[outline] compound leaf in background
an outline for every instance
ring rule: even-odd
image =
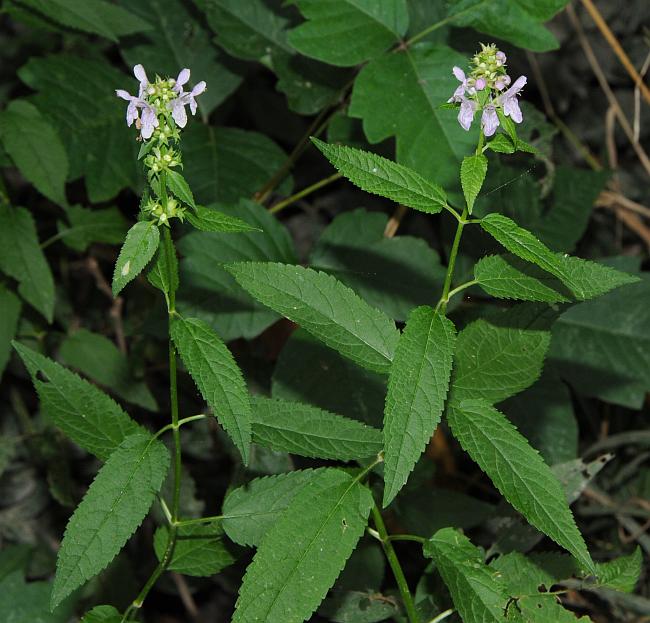
[[[22,100],[13,100],[0,115],[0,137],[6,151],[27,181],[31,183],[44,195],[60,206],[66,206],[65,183],[68,173],[68,159],[66,151],[56,130],[32,103]]]
[[[11,344],[16,332],[22,306],[20,299],[2,284],[0,284],[0,379],[9,360],[11,349]]]
[[[432,214],[439,213],[447,203],[444,189],[428,182],[415,171],[373,153],[341,145],[328,144],[312,137],[312,141],[340,173],[361,189],[390,199],[398,203]]]
[[[520,512],[531,524],[574,555],[578,561],[592,572],[596,570],[567,503],[565,495],[560,483],[539,454],[504,416],[484,399],[462,401],[448,410],[448,421],[454,436],[469,455],[490,478],[496,487],[514,508]]]
[[[260,231],[245,232],[234,235],[227,233],[210,233],[195,231],[183,237],[178,244],[178,248],[183,257],[181,264],[182,280],[176,307],[185,315],[197,317],[207,322],[227,341],[240,337],[253,338],[278,319],[278,315],[251,297],[223,267],[224,263],[241,260],[275,261],[287,263],[296,263],[297,259],[288,230],[260,204],[249,200],[242,200],[236,205],[214,204],[215,208],[226,215],[241,219]]]
[[[460,175],[461,185],[466,201],[469,213],[472,213],[474,202],[480,191],[484,182],[488,167],[488,159],[482,154],[477,154],[470,156],[466,156],[461,163]]]
[[[483,553],[470,542],[468,538],[454,528],[443,528],[435,533],[423,546],[424,555],[434,560],[435,564],[451,594],[454,605],[465,623],[498,623],[504,620],[504,611],[509,599],[507,589],[500,574],[485,565]]]
[[[305,484],[324,469],[306,469],[256,479],[227,493],[223,506],[223,526],[227,535],[236,543],[246,546],[258,546],[268,529],[272,526]]]
[[[232,439],[241,454],[245,464],[248,464],[251,436],[251,412],[250,401],[244,378],[231,353],[213,329],[201,320],[191,318],[185,319],[174,315],[171,325],[171,335],[182,360],[204,398],[213,411],[219,422]]]
[[[363,533],[373,501],[370,491],[349,474],[337,469],[327,469],[313,476],[295,496],[287,508],[266,534],[245,574],[239,593],[233,623],[251,623],[262,620],[268,623],[300,623],[311,616],[334,583]]]
[[[405,483],[440,421],[449,385],[456,334],[453,323],[430,307],[422,306],[413,310],[408,317],[405,328],[398,342],[390,371],[384,421],[384,435],[385,455],[384,474],[385,488],[383,506],[387,507]]]
[[[115,265],[112,284],[113,295],[116,297],[127,284],[137,277],[149,262],[158,249],[160,234],[158,227],[153,221],[140,221],[130,228],[121,249]]]
[[[82,252],[86,250],[90,244],[95,243],[120,244],[124,239],[129,228],[129,223],[116,206],[104,209],[91,209],[78,206],[71,206],[65,209],[67,225],[60,220],[57,224],[59,234],[65,244],[76,251]]]
[[[253,401],[252,429],[254,442],[276,450],[308,457],[348,461],[377,455],[383,448],[382,436],[380,431],[354,420],[305,404],[261,397],[255,397]]]
[[[379,54],[389,47],[399,42],[407,29],[409,18],[406,0],[385,0],[378,2],[371,0],[333,0],[324,3],[318,0],[297,0],[297,5],[307,21],[292,30],[289,34],[289,43],[301,53],[329,64],[341,66],[354,66]]]
[[[367,212],[364,208],[341,213],[325,228],[312,251],[310,259],[311,267],[331,274],[354,290],[371,305],[383,311],[396,320],[403,321],[414,307],[431,302],[432,293],[442,289],[445,271],[436,252],[421,238],[402,235],[387,238],[384,234],[389,216],[379,212]]]
[[[300,325],[327,345],[362,366],[377,372],[388,372],[399,334],[392,320],[380,311],[371,307],[355,293],[332,276],[303,267],[269,262],[240,262],[231,264],[227,268],[241,286],[262,303]]]
[[[25,207],[14,208],[0,200],[0,270],[18,281],[18,293],[31,305],[42,314],[48,322],[52,323],[55,295],[53,276],[39,243],[35,223],[32,215]]]
[[[457,111],[439,108],[452,95],[458,84],[451,71],[453,65],[464,66],[468,59],[448,47],[419,44],[414,47],[378,57],[362,68],[355,82],[349,110],[349,116],[363,119],[363,129],[370,143],[377,143],[392,137],[396,138],[396,158],[398,162],[415,170],[427,180],[446,188],[458,187],[458,170],[463,157],[475,149],[478,138],[478,124],[469,132],[464,131],[457,122]]]
[[[23,361],[31,376],[36,390],[41,401],[41,408],[55,425],[74,442],[101,460],[105,460],[122,442],[129,435],[144,431],[141,427],[124,412],[109,396],[87,381],[48,358],[21,344],[14,342],[14,347]]]
[[[135,379],[127,358],[117,347],[113,342],[104,336],[84,329],[81,329],[66,337],[60,346],[59,357],[64,364],[80,371],[86,376],[102,385],[108,390],[127,401],[149,410],[156,411],[157,407],[156,401],[145,383]]]
[[[169,453],[164,445],[147,434],[137,433],[126,438],[110,457],[98,473],[83,499],[68,522],[57,560],[57,571],[52,592],[51,604],[54,608],[69,594],[107,566],[119,552],[143,520],[163,482],[169,465]]]

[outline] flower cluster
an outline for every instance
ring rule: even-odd
[[[163,203],[159,200],[150,197],[143,205],[143,211],[151,216],[156,220],[158,225],[164,225],[169,227],[169,220],[173,218],[178,218],[182,223],[185,215],[185,208],[175,199],[170,197]]]
[[[487,45],[481,44],[481,50],[472,59],[473,67],[468,76],[461,68],[455,66],[452,73],[461,82],[448,102],[461,104],[457,120],[465,130],[469,130],[477,111],[481,111],[481,128],[486,136],[492,136],[499,125],[499,111],[516,123],[521,123],[523,118],[517,97],[527,81],[526,76],[520,76],[511,86],[511,77],[505,72],[506,55],[493,44]]]
[[[135,122],[140,131],[143,140],[148,141],[157,131],[157,140],[166,144],[176,129],[170,124],[169,117],[173,119],[174,125],[184,129],[187,122],[187,115],[185,107],[189,105],[191,113],[195,115],[197,108],[196,97],[206,90],[206,81],[200,81],[190,92],[185,92],[183,87],[187,84],[190,78],[190,70],[186,68],[181,70],[176,79],[171,78],[163,79],[157,76],[154,82],[150,82],[143,66],[139,64],[133,68],[135,77],[139,80],[139,91],[137,96],[133,96],[126,91],[120,89],[116,90],[117,96],[129,102],[126,115],[127,125],[131,126]],[[162,130],[160,122],[165,123]]]

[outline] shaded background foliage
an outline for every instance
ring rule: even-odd
[[[648,226],[648,106],[580,3],[564,10],[565,2],[512,0],[435,2],[407,0],[408,13],[383,30],[361,26],[355,37],[326,30],[315,1],[143,0],[136,2],[4,0],[0,25],[0,342],[2,442],[0,449],[0,616],[8,620],[66,621],[73,610],[104,602],[125,606],[154,563],[150,547],[156,523],[149,521],[113,564],[53,616],[46,609],[58,542],[68,517],[96,471],[99,463],[65,440],[42,415],[25,371],[8,346],[13,337],[52,356],[109,391],[141,423],[156,428],[167,422],[165,316],[160,298],[143,278],[114,302],[108,284],[118,247],[135,216],[143,178],[136,158],[138,146],[124,122],[124,107],[113,90],[134,85],[129,67],[140,62],[152,73],[175,75],[182,66],[209,84],[183,142],[186,175],[198,200],[258,225],[264,232],[236,235],[177,230],[182,276],[179,309],[209,322],[230,344],[253,392],[309,403],[380,427],[386,380],[343,359],[248,296],[219,264],[242,259],[308,264],[331,273],[400,323],[412,307],[433,301],[441,286],[453,222],[404,211],[339,181],[306,139],[311,134],[376,151],[410,166],[458,194],[457,165],[477,139],[456,126],[455,112],[436,108],[453,92],[452,64],[463,65],[480,40],[496,40],[508,54],[511,75],[528,74],[522,135],[540,150],[538,157],[493,158],[476,213],[502,212],[536,233],[551,248],[603,261],[641,275],[643,281],[562,311],[553,325],[552,345],[539,383],[499,405],[562,477],[575,480],[575,513],[595,559],[606,560],[631,551],[636,543],[650,554],[650,460],[646,397],[650,387],[650,279],[647,275]],[[490,484],[440,429],[396,504],[391,527],[426,536],[447,525],[463,528],[491,553],[533,549],[542,538],[502,505]],[[212,419],[185,431],[184,515],[219,514],[226,489],[254,477],[318,464],[255,445],[248,470]],[[228,621],[249,553],[233,547],[234,564],[210,579],[166,577],[147,609],[148,621]],[[385,576],[379,549],[369,540],[363,542],[314,620],[377,620],[394,617],[392,578]],[[595,621],[641,621],[650,616],[647,572],[632,593],[569,591],[564,603]],[[598,2],[601,13],[639,71],[648,65],[648,2]],[[418,597],[442,608],[449,600],[436,575],[426,572],[416,546],[399,549]],[[459,262],[459,283],[491,243],[480,232],[468,231]],[[454,315],[462,324],[499,303],[472,289]],[[614,120],[597,75],[607,83],[632,128],[632,141]],[[182,413],[197,413],[203,407],[189,377],[181,377]],[[386,51],[435,25],[439,25],[405,50]],[[326,183],[300,199],[291,195],[322,180]],[[341,618],[344,598],[357,618]],[[584,55],[585,40],[595,50],[594,64]]]

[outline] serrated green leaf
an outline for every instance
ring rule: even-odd
[[[34,220],[30,212],[24,208],[14,208],[0,201],[0,270],[18,281],[18,293],[45,317],[48,322],[52,322],[55,296],[54,283],[51,271],[39,243]]]
[[[223,530],[218,522],[183,526],[179,526],[177,530],[177,537],[171,558],[165,569],[193,577],[207,577],[217,573],[234,562],[235,558],[228,549],[223,539]],[[167,526],[160,526],[154,534],[154,549],[159,562],[163,559],[169,537],[169,530]]]
[[[186,215],[189,222],[196,228],[202,231],[210,232],[231,233],[235,233],[255,231],[262,231],[257,227],[250,225],[245,221],[237,217],[220,212],[213,208],[199,205],[195,207],[195,213],[190,212]]]
[[[219,422],[232,439],[242,456],[244,463],[248,463],[251,438],[251,412],[250,401],[244,378],[231,353],[216,333],[203,321],[191,318],[185,319],[175,315],[171,323],[171,335],[185,366],[197,385],[201,394],[213,411]]]
[[[112,286],[113,295],[117,296],[126,285],[136,277],[145,267],[154,255],[158,248],[160,237],[160,231],[153,221],[140,221],[130,228],[115,265]]]
[[[456,335],[453,323],[430,307],[422,306],[413,310],[407,320],[406,326],[397,345],[393,362],[390,371],[384,418],[384,437],[385,453],[384,476],[385,485],[383,505],[388,506],[403,486],[440,421],[449,386]]]
[[[546,352],[550,342],[550,333],[535,325],[538,318],[543,319],[545,312],[535,307],[520,306],[489,319],[481,318],[469,324],[458,334],[449,402],[455,404],[466,398],[483,398],[492,403],[497,403],[525,389],[534,383],[541,373]]]
[[[180,200],[191,207],[196,211],[196,206],[192,192],[185,178],[179,173],[171,169],[166,172],[166,181],[169,191]]]
[[[620,271],[609,266],[575,257],[561,254],[559,256],[566,278],[565,284],[573,291],[576,299],[580,301],[598,297],[612,290],[624,285],[634,284],[639,281],[639,276]]]
[[[441,291],[446,270],[442,265],[436,252],[421,238],[402,235],[387,238],[384,234],[388,221],[388,215],[380,212],[368,212],[364,208],[340,213],[323,231],[310,255],[311,268],[328,272],[355,291],[372,306],[381,310],[397,321],[404,321],[412,308],[431,302],[431,292]]]
[[[461,163],[460,174],[461,185],[466,201],[469,213],[472,213],[474,202],[480,191],[484,182],[488,167],[488,159],[482,154],[477,154],[470,156],[466,156]]]
[[[32,103],[22,100],[13,100],[0,115],[0,137],[5,149],[27,181],[31,182],[42,194],[61,206],[66,206],[65,183],[68,173],[68,158],[60,138],[54,128]]]
[[[59,356],[63,364],[81,371],[86,376],[97,382],[116,395],[131,403],[153,411],[157,411],[157,404],[147,385],[143,381],[135,379],[127,358],[117,347],[114,343],[104,336],[84,329],[80,329],[64,339],[60,346]]]
[[[65,210],[69,226],[59,220],[58,225],[59,234],[66,245],[75,250],[81,252],[86,250],[90,244],[98,242],[112,244],[118,244],[123,241],[129,228],[129,222],[116,207],[94,210],[77,206],[71,206]]]
[[[643,555],[640,547],[638,545],[635,550],[627,556],[622,556],[605,563],[597,563],[597,581],[598,585],[610,588],[627,593],[632,593],[640,577],[643,567]]]
[[[33,383],[41,401],[41,407],[56,426],[60,428],[71,440],[100,459],[105,460],[122,442],[128,436],[144,430],[133,420],[108,396],[96,387],[50,359],[17,342],[12,343],[32,377]]]
[[[381,432],[357,421],[305,404],[261,397],[255,397],[253,401],[252,429],[254,442],[272,449],[308,457],[339,460],[345,461],[364,458],[378,454],[383,448]]]
[[[9,360],[11,349],[11,342],[15,335],[18,325],[22,305],[20,299],[2,284],[0,284],[0,379]]]
[[[245,575],[239,593],[233,623],[245,623],[263,620],[267,623],[301,623],[314,612],[335,581],[364,531],[373,502],[371,492],[350,475],[339,470],[329,469],[314,476],[296,495],[285,511],[267,533]]]
[[[122,623],[122,614],[112,606],[105,605],[96,606],[84,615],[80,623]]]
[[[511,154],[515,152],[515,147],[511,140],[510,140],[506,134],[499,133],[494,136],[494,138],[487,143],[487,148],[491,149],[497,153]]]
[[[507,419],[484,399],[465,400],[448,410],[448,421],[454,435],[463,448],[490,478],[497,488],[513,507],[517,510],[534,526],[571,553],[588,569],[593,572],[595,568],[584,541],[577,528],[560,483],[536,451]]]
[[[297,5],[308,21],[293,29],[289,34],[289,43],[301,53],[333,65],[346,66],[354,66],[379,54],[392,45],[398,42],[408,27],[408,10],[405,0],[385,0],[380,3],[369,0],[334,0],[324,3],[318,0],[297,0]]]
[[[164,293],[169,309],[171,299],[178,289],[179,285],[179,276],[178,259],[175,246],[170,236],[165,235],[162,241],[159,245],[153,264],[147,274],[148,281],[155,287]]]
[[[434,560],[435,564],[451,594],[454,605],[465,623],[498,623],[504,620],[504,611],[509,598],[506,587],[500,575],[484,564],[482,552],[470,542],[468,538],[453,528],[443,528],[434,534],[423,546],[424,555]]]
[[[143,520],[164,480],[169,464],[169,454],[164,445],[147,434],[137,433],[126,438],[111,455],[98,473],[83,499],[68,522],[57,560],[57,571],[51,597],[51,606],[55,607],[69,594],[107,566],[119,552]]]
[[[232,274],[240,285],[261,302],[298,324],[329,346],[364,367],[379,372],[388,372],[399,334],[392,321],[380,311],[369,306],[351,290],[329,275],[306,268],[275,263],[241,262],[227,266],[227,270]]]
[[[308,481],[324,469],[307,469],[254,479],[249,483],[231,491],[226,496],[223,506],[223,526],[226,533],[233,541],[241,545],[250,546],[258,546],[267,532],[289,505],[295,496]]]
[[[395,136],[397,162],[415,170],[427,180],[448,189],[458,186],[458,170],[463,157],[475,150],[478,139],[478,123],[468,132],[462,129],[457,120],[457,111],[439,108],[453,93],[458,84],[451,70],[454,65],[465,66],[468,58],[450,48],[424,43],[377,57],[363,67],[355,81],[348,115],[363,119],[363,128],[368,141],[373,144]]]
[[[432,214],[438,213],[447,205],[446,196],[443,189],[426,181],[423,177],[413,170],[370,152],[340,145],[331,145],[312,137],[312,141],[316,146],[330,161],[339,172],[357,186],[368,192],[388,198],[398,203]]]

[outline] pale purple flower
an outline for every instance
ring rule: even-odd
[[[472,87],[468,86],[468,81],[464,72],[460,67],[454,66],[452,70],[454,75],[461,83],[456,89],[453,95],[448,101],[448,103],[455,102],[461,102],[464,95],[466,91],[472,95],[475,91]]]
[[[481,91],[485,88],[487,84],[485,79],[483,78],[478,78],[475,83],[475,87],[477,91]]]
[[[509,89],[499,96],[498,103],[502,105],[503,109],[504,115],[508,116],[516,123],[521,123],[523,119],[517,96],[526,83],[527,79],[526,76],[520,76]]]
[[[133,96],[123,90],[120,89],[116,91],[117,96],[129,102],[127,109],[126,117],[127,125],[131,126],[134,121],[138,121],[139,115],[138,109],[142,109],[142,113],[140,117],[140,127],[142,138],[146,140],[150,138],[155,128],[159,124],[156,111],[153,107],[140,97]]]
[[[506,54],[501,51],[497,51],[495,56],[497,63],[498,66],[503,66],[506,62]]]
[[[481,125],[484,135],[487,137],[491,136],[495,133],[499,123],[498,117],[495,106],[493,104],[489,104],[484,107],[481,118]]]
[[[183,86],[189,81],[190,77],[190,70],[187,68],[183,68],[179,73],[173,86],[173,90],[180,95],[182,95],[184,91],[183,90]]]
[[[497,78],[494,85],[497,90],[501,91],[511,83],[511,78],[506,73],[505,75],[499,76]]]
[[[140,64],[134,66],[133,70],[134,76],[138,79],[139,83],[139,93],[138,97],[142,98],[145,93],[147,88],[150,84],[144,67]]]
[[[469,131],[471,125],[477,108],[477,103],[473,100],[468,99],[463,95],[461,98],[461,104],[458,116],[458,123],[467,131]]]
[[[195,98],[206,90],[206,82],[201,80],[190,92],[180,95],[167,104],[171,110],[173,119],[179,127],[184,128],[187,122],[187,116],[185,106],[189,104],[192,115],[196,114],[197,106]],[[188,72],[188,80],[189,78],[189,70]]]

